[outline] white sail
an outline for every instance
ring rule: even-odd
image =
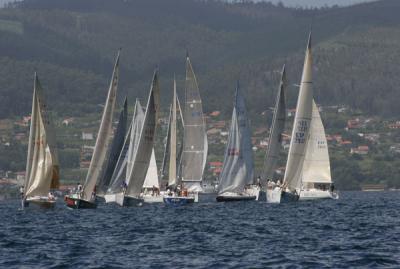
[[[36,196],[47,196],[52,184],[53,178],[58,177],[58,161],[55,143],[55,135],[50,118],[46,110],[47,110],[46,104],[42,92],[41,85],[35,72],[31,120],[30,132],[27,157],[26,174],[24,188],[24,197],[26,198]]]
[[[128,177],[128,185],[126,195],[136,197],[140,195],[144,182],[149,165],[152,151],[154,144],[154,136],[157,122],[157,118],[159,107],[159,92],[158,75],[157,71],[155,71],[152,82],[147,104],[142,128],[141,128],[139,140],[138,147],[134,156],[132,164],[132,168]]]
[[[285,65],[282,70],[282,73],[280,85],[276,100],[274,112],[273,119],[270,131],[270,135],[268,143],[268,147],[265,160],[263,171],[262,181],[261,183],[265,186],[267,180],[272,180],[279,158],[279,154],[281,147],[282,138],[282,134],[284,130],[286,115],[285,88],[286,80],[285,69]]]
[[[118,52],[116,59],[110,84],[107,99],[104,108],[101,122],[93,154],[86,178],[83,188],[82,197],[85,200],[89,201],[93,199],[93,192],[95,188],[97,182],[102,175],[103,171],[107,158],[106,158],[109,148],[109,144],[111,143],[112,133],[112,125],[115,106],[116,96],[119,77],[119,58],[120,52]]]
[[[304,161],[303,165],[302,178],[303,185],[307,185],[307,183],[332,183],[331,178],[330,164],[327,141],[323,124],[317,106],[313,100],[312,111],[312,118],[310,130],[310,137],[308,142]]]
[[[143,186],[143,188],[151,188],[154,186],[158,188],[161,186],[159,186],[158,171],[155,156],[154,147],[151,154],[150,162],[145,179]]]
[[[241,94],[238,86],[236,90],[236,99],[233,111],[227,146],[226,148],[223,167],[220,177],[218,188],[218,193],[221,194],[228,192],[243,193],[245,185],[253,182],[253,159],[251,145],[250,131],[246,114],[246,110],[244,104],[244,99]]]
[[[169,175],[168,184],[171,185],[176,185],[177,183],[177,105],[176,86],[176,82],[174,78],[174,88],[172,105],[171,112],[171,119],[169,129],[170,127],[170,134],[169,136],[170,140],[169,147],[170,145],[169,154]]]
[[[124,185],[128,183],[128,175],[130,175],[133,165],[133,159],[135,154],[138,147],[138,143],[141,129],[143,124],[144,114],[143,109],[140,104],[139,100],[136,100],[133,117],[121,151],[119,155],[118,160],[112,175],[110,187],[108,188],[107,193],[109,194],[122,192]]]
[[[304,159],[309,136],[312,113],[313,90],[312,87],[312,64],[311,41],[311,34],[310,32],[306,53],[298,99],[292,134],[284,179],[284,183],[291,192],[300,189],[301,185],[301,178]]]
[[[202,181],[204,169],[205,168],[208,149],[208,144],[204,119],[203,116],[202,103],[198,86],[197,81],[188,56],[187,55],[186,62],[185,100],[184,117],[184,136],[181,172],[182,181],[185,182],[185,186],[191,191],[201,190],[200,182]]]

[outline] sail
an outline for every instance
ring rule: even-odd
[[[143,186],[143,188],[152,188],[153,186],[159,188],[160,186],[159,187],[158,171],[155,156],[154,147],[151,154],[150,162],[145,179]]]
[[[171,103],[169,111],[170,110],[168,119],[167,134],[166,138],[165,139],[165,144],[162,162],[160,170],[160,176],[163,180],[165,176],[167,169],[167,164],[169,157],[169,153],[170,145],[169,147],[170,139],[170,133],[171,117],[172,109],[172,105]]]
[[[44,98],[39,80],[35,72],[31,120],[30,133],[28,145],[26,172],[24,188],[24,198],[36,196],[47,196],[54,178],[58,178],[58,159],[55,145],[55,135],[50,118],[47,112],[47,107]],[[57,168],[57,175],[53,174]]]
[[[159,107],[159,92],[158,73],[159,72],[155,71],[152,82],[147,104],[142,128],[141,128],[138,146],[133,158],[131,171],[128,170],[128,185],[126,193],[129,196],[139,196],[141,192],[144,182],[149,165],[152,151],[154,144],[154,136],[157,122],[157,118]]]
[[[317,106],[313,100],[312,109],[312,118],[310,130],[310,137],[307,146],[306,153],[303,165],[302,178],[303,184],[310,183],[331,183],[331,175],[328,148],[324,127]]]
[[[227,192],[233,192],[240,193],[244,191],[245,185],[253,182],[253,160],[250,135],[250,130],[246,114],[246,111],[244,103],[244,99],[239,89],[239,85],[238,84],[236,91],[235,105],[233,111],[227,146],[226,148],[223,167],[220,177],[218,188],[218,193],[221,194]]]
[[[143,123],[144,115],[143,109],[140,104],[139,100],[136,100],[133,117],[121,151],[116,165],[111,178],[111,182],[110,186],[107,191],[107,193],[117,193],[122,192],[124,183],[128,184],[128,180],[127,178],[130,173],[132,169],[133,158],[136,153],[138,147],[138,143],[140,135],[140,131],[142,127]]]
[[[115,63],[106,101],[104,108],[100,126],[97,137],[94,150],[88,171],[85,182],[83,188],[83,199],[89,201],[93,199],[92,195],[96,184],[101,176],[103,172],[104,167],[107,160],[107,155],[111,141],[112,129],[112,124],[114,112],[118,81],[119,79],[119,56],[120,52],[118,52]]]
[[[104,193],[108,187],[110,183],[112,175],[115,169],[121,151],[124,144],[124,140],[126,132],[127,124],[127,115],[128,113],[127,100],[125,97],[123,108],[120,114],[118,124],[115,132],[110,151],[107,164],[105,170],[101,179],[98,186],[99,192]]]
[[[312,114],[312,103],[313,99],[312,80],[312,64],[311,41],[311,34],[310,32],[305,58],[301,83],[298,97],[296,110],[288,156],[284,180],[285,185],[292,191],[300,188],[301,184],[301,176],[304,158],[305,154],[310,130],[310,126]]]
[[[286,83],[286,78],[285,65],[282,70],[281,80],[278,93],[276,99],[273,118],[269,136],[268,147],[264,164],[263,170],[263,174],[261,184],[265,185],[267,180],[273,179],[274,172],[277,167],[277,165],[279,158],[279,154],[281,147],[282,138],[282,134],[284,131],[286,111],[285,91]]]
[[[176,82],[174,78],[174,88],[171,115],[170,130],[170,134],[169,136],[170,140],[169,147],[170,145],[169,156],[169,177],[168,184],[171,185],[176,185],[177,183],[177,103],[176,98],[177,100],[176,91]]]
[[[200,182],[202,181],[203,173],[206,163],[208,145],[205,124],[203,116],[202,103],[196,78],[191,65],[189,57],[186,57],[186,70],[185,93],[185,106],[183,115],[184,119],[184,137],[181,173],[182,181],[184,181],[190,191],[191,186],[200,188]]]

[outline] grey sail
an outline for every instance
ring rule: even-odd
[[[253,160],[251,144],[250,130],[246,114],[244,103],[244,99],[240,91],[239,87],[237,87],[235,105],[233,111],[227,146],[225,153],[223,166],[219,181],[218,190],[218,194],[221,194],[229,192],[236,193],[243,193],[245,186],[253,181]]]
[[[170,140],[170,131],[171,119],[172,107],[172,103],[170,106],[169,118],[168,116],[167,136],[165,142],[165,144],[163,156],[161,167],[160,169],[161,179],[164,179],[166,175],[167,171],[169,157],[169,153],[170,145],[169,146]]]
[[[296,111],[293,127],[286,168],[284,178],[284,183],[291,193],[301,188],[301,177],[303,165],[307,144],[309,137],[312,114],[313,91],[312,86],[312,64],[311,41],[311,32],[310,34],[306,52],[305,59],[299,93],[297,102]]]
[[[47,111],[47,107],[39,80],[35,72],[31,120],[28,148],[25,180],[24,187],[24,198],[35,197],[33,196],[47,197],[53,181],[56,177],[58,180],[58,158],[57,154],[55,134],[50,117]]]
[[[132,160],[135,154],[138,147],[138,143],[140,135],[140,131],[142,127],[144,116],[143,108],[141,106],[139,100],[136,100],[133,117],[127,134],[124,141],[124,144],[118,158],[118,160],[112,175],[111,180],[110,186],[107,191],[108,194],[115,193],[119,193],[123,191],[123,186],[128,183],[127,178],[132,168]]]
[[[286,109],[285,92],[286,82],[285,65],[282,70],[281,80],[278,92],[276,99],[273,118],[269,136],[268,147],[264,164],[263,171],[262,182],[261,180],[262,185],[265,185],[267,180],[273,180],[274,171],[276,170],[279,158],[279,154],[281,149],[282,135],[284,131],[286,115]]]
[[[120,52],[119,51],[116,59],[110,84],[106,101],[104,108],[100,126],[97,137],[94,150],[88,171],[84,185],[82,195],[82,199],[89,201],[94,200],[93,193],[96,185],[104,170],[105,165],[107,160],[107,154],[109,150],[109,146],[111,142],[113,117],[114,113],[117,89],[119,77],[119,58]]]
[[[208,149],[208,145],[205,124],[203,116],[202,102],[196,78],[191,65],[189,57],[187,57],[186,62],[185,98],[185,104],[183,116],[184,120],[184,135],[181,172],[182,181],[183,181],[188,189],[193,191],[197,191],[201,190],[201,183],[206,162]]]
[[[143,123],[141,130],[137,149],[133,159],[131,169],[128,169],[128,185],[126,195],[132,197],[137,197],[140,195],[145,179],[150,162],[151,155],[154,144],[154,136],[157,122],[157,118],[159,107],[159,93],[158,72],[155,71],[152,82]]]
[[[176,98],[177,100],[176,89],[176,82],[174,78],[174,82],[173,97],[171,111],[170,133],[169,137],[170,141],[169,146],[170,146],[169,153],[169,175],[168,184],[171,185],[176,185],[177,183],[177,103]]]
[[[98,187],[99,190],[98,193],[105,193],[111,181],[111,178],[114,171],[120,154],[123,146],[127,127],[127,115],[128,113],[127,100],[126,97],[123,106],[123,108],[120,114],[118,124],[114,136],[106,167],[102,177],[100,180]]]

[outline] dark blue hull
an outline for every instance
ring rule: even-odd
[[[299,199],[299,195],[288,192],[282,191],[281,196],[281,203],[297,202]]]
[[[174,197],[170,196],[172,197],[164,197],[163,200],[166,205],[177,206],[181,206],[194,203],[195,198],[193,197]]]

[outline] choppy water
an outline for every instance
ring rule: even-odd
[[[261,202],[209,203],[177,208],[170,208],[163,205],[152,205],[139,208],[121,208],[116,206],[100,205],[97,210],[68,210],[61,203],[55,210],[18,210],[19,202],[15,200],[0,201],[0,268],[275,268],[400,268],[400,192],[363,193],[359,192],[341,193],[341,199],[336,201],[301,202],[292,204],[272,205]]]

